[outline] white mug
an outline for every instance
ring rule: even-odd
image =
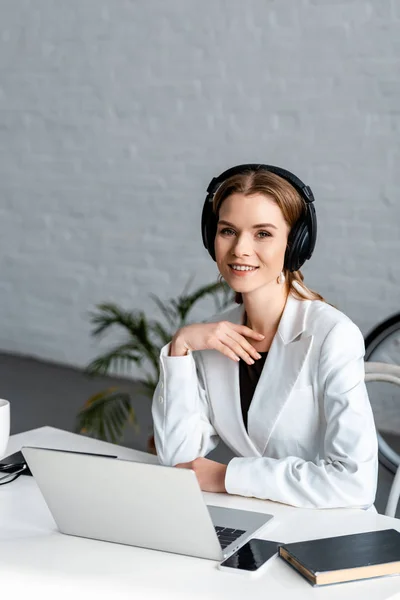
[[[5,455],[8,442],[10,434],[10,403],[6,400],[0,398],[0,459]]]

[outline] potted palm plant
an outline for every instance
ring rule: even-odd
[[[176,330],[189,322],[189,316],[194,306],[200,301],[210,297],[214,300],[215,312],[220,312],[234,302],[234,294],[225,282],[218,282],[202,286],[190,293],[190,281],[179,296],[165,301],[152,294],[151,298],[160,311],[163,317],[162,321],[151,319],[141,310],[125,311],[113,303],[103,303],[98,305],[90,317],[93,326],[92,335],[97,337],[116,328],[122,329],[126,335],[124,341],[96,358],[87,366],[86,372],[93,376],[112,374],[126,376],[129,372],[130,368],[134,363],[140,367],[139,391],[151,399],[159,379],[159,356],[161,348],[170,341]],[[129,424],[136,426],[136,418],[130,394],[114,387],[104,390],[90,397],[77,415],[77,431],[99,439],[116,443],[121,441],[125,427]],[[154,440],[152,435],[148,441],[148,450],[154,452]]]

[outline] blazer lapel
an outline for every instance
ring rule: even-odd
[[[202,352],[209,390],[213,398],[212,408],[215,427],[223,441],[239,456],[261,456],[260,452],[249,436],[244,425],[241,409],[239,373],[239,364],[235,362],[216,351],[207,351]]]
[[[248,430],[249,436],[261,455],[265,453],[268,442],[282,410],[297,380],[310,349],[312,341],[312,336],[302,336],[305,326],[305,320],[310,301],[301,301],[289,295],[286,304],[277,332],[273,340],[250,406],[248,417]]]
[[[202,360],[209,393],[212,398],[213,421],[220,437],[225,443],[229,447],[239,456],[250,456],[261,455],[259,451],[249,436],[243,422],[241,407],[239,373],[239,364],[228,358],[217,351],[211,350],[199,351]],[[235,307],[225,315],[225,319],[231,322],[239,324],[243,324],[244,309],[243,304]],[[220,318],[217,314],[216,318]]]

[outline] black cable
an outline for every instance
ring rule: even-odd
[[[5,476],[1,478],[0,479],[0,485],[5,485],[14,481],[19,477],[22,475],[22,471],[13,476],[10,480],[9,477],[11,476]],[[4,481],[3,483],[2,479],[7,479],[8,477],[8,481]]]
[[[27,466],[26,464],[21,465],[21,464],[17,465],[13,464],[8,464],[4,465],[0,465],[0,474],[5,473],[6,474],[0,477],[0,485],[5,485],[12,482],[20,476],[26,470]],[[2,480],[7,479],[7,482]]]

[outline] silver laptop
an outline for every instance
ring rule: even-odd
[[[246,542],[268,522],[272,519],[273,515],[206,505],[195,474],[192,470],[172,468],[155,464],[135,462],[107,456],[32,447],[23,447],[22,452],[60,531],[66,534],[216,560],[223,560]]]

